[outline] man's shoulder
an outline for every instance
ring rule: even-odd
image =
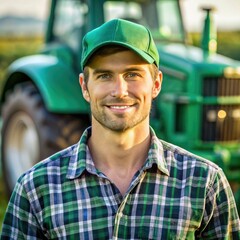
[[[18,182],[19,182],[24,185],[31,183],[29,182],[34,182],[34,186],[35,185],[47,184],[49,182],[49,178],[61,177],[65,177],[67,173],[70,159],[76,154],[77,144],[75,144],[71,146],[56,153],[41,161],[36,164],[22,175],[19,179]]]
[[[205,158],[195,154],[179,146],[177,146],[171,143],[159,139],[163,147],[163,149],[167,162],[175,163],[176,165],[181,166],[184,168],[201,168],[201,170],[208,170],[215,172],[217,172],[222,169],[216,164],[208,159]]]

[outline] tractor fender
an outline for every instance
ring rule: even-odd
[[[89,113],[89,108],[88,103],[84,100],[79,83],[78,79],[78,75],[73,71],[72,67],[66,64],[55,56],[43,55],[35,55],[21,58],[15,61],[10,65],[8,69],[6,81],[4,83],[4,87],[2,88],[1,101],[4,101],[4,96],[8,89],[10,89],[15,85],[24,81],[29,80],[33,82],[37,87],[42,97],[47,110],[51,112],[60,113]]]

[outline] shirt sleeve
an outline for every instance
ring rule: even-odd
[[[200,231],[197,239],[227,239],[240,240],[240,222],[238,214],[234,197],[231,188],[225,175],[220,168],[215,175],[213,179],[212,183],[210,183],[208,188],[207,193],[205,204],[205,209],[202,223],[201,227],[201,231]]]
[[[18,240],[25,239],[48,239],[44,235],[37,220],[31,207],[31,205],[25,190],[20,181],[18,181],[15,187],[9,202],[5,215],[2,228],[2,232],[0,238],[1,240],[8,239],[14,239]]]

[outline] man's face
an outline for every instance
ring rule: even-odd
[[[84,82],[83,75],[80,76],[80,82],[84,97],[90,104],[92,116],[92,124],[99,124],[108,129],[115,131],[124,131],[133,128],[142,124],[149,124],[149,116],[151,108],[152,99],[156,97],[160,91],[162,76],[160,72],[156,79],[152,79],[152,76],[150,70],[151,65],[147,63],[135,53],[131,51],[124,51],[105,56],[95,56],[88,67],[89,69],[89,75],[87,84]]]

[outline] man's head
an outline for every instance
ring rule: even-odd
[[[119,45],[127,48],[133,51],[143,58],[146,62],[150,63],[154,63],[158,68],[159,64],[159,57],[157,49],[150,32],[147,28],[141,25],[128,21],[120,19],[114,19],[87,33],[83,40],[83,49],[81,63],[82,71],[86,65],[88,61],[95,53],[99,48],[109,45]]]
[[[90,104],[92,116],[92,126],[98,126],[100,125],[113,131],[123,131],[137,127],[141,128],[149,124],[149,116],[152,100],[157,97],[161,89],[162,75],[158,68],[159,58],[157,50],[150,33],[146,28],[140,25],[123,20],[113,20],[88,33],[83,40],[82,68],[84,73],[80,75],[79,79],[83,94],[83,96]]]

